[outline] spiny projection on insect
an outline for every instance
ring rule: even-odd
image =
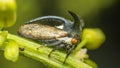
[[[74,13],[70,11],[68,11],[73,18],[74,20],[74,22],[73,22],[62,17],[56,16],[47,16],[39,17],[35,19],[31,20],[27,22],[22,26],[19,28],[18,33],[20,35],[26,38],[32,39],[35,40],[40,40],[48,46],[52,46],[54,47],[51,52],[50,52],[48,56],[50,57],[51,53],[58,49],[63,48],[65,48],[66,52],[66,56],[64,62],[63,62],[64,64],[66,60],[70,54],[76,47],[78,44],[79,42],[80,44],[82,29],[84,25],[84,24],[83,20]],[[61,26],[59,25],[63,25],[63,29],[58,28],[55,26]]]

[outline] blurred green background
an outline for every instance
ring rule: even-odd
[[[9,32],[14,34],[18,34],[16,33],[19,27],[27,21],[31,19],[33,19],[37,17],[48,15],[55,15],[64,17],[68,19],[72,20],[71,16],[69,15],[67,11],[69,10],[74,12],[83,18],[85,22],[85,27],[97,27],[102,29],[106,35],[106,41],[99,49],[92,51],[88,51],[89,55],[90,53],[90,58],[98,64],[99,68],[119,68],[120,66],[119,62],[120,60],[120,53],[119,55],[120,48],[119,50],[120,46],[118,45],[120,45],[118,37],[120,34],[119,28],[118,24],[120,16],[120,1],[118,0],[75,0],[77,1],[73,0],[16,0],[17,6],[17,19],[16,23],[13,27],[9,28]],[[14,63],[6,60],[5,59],[3,56],[2,52],[0,55],[0,68],[47,68],[47,66],[46,66],[40,62],[33,60],[22,55],[20,56],[18,61]]]

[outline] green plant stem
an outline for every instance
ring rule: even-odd
[[[60,68],[93,68],[88,65],[80,61],[74,57],[70,57],[72,56],[68,57],[68,58],[65,64],[63,64],[63,62],[65,58],[66,54],[63,53],[59,51],[58,50],[53,53],[52,53],[51,57],[48,57],[49,52],[53,49],[45,46],[44,46],[41,44],[36,43],[30,40],[25,39],[15,35],[13,35],[9,33],[8,34],[7,39],[11,39],[16,41],[19,45],[19,47],[24,48],[24,51],[19,51],[26,56],[39,61],[48,65],[51,67]]]
[[[85,46],[88,41],[87,37],[86,39],[82,40],[81,43],[79,43],[73,52],[73,54],[76,54],[81,48]]]

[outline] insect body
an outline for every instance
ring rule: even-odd
[[[84,24],[82,20],[75,14],[73,12],[69,11],[69,12],[72,16],[74,20],[74,22],[70,21],[58,16],[45,16],[34,19],[29,21],[24,25],[19,28],[18,33],[22,36],[26,38],[28,38],[36,40],[40,40],[44,42],[46,44],[48,45],[46,46],[55,46],[51,52],[50,52],[48,56],[50,57],[51,53],[56,50],[60,48],[64,48],[63,47],[67,50],[66,51],[67,54],[65,59],[64,62],[64,64],[66,60],[70,54],[80,41],[81,31],[82,33],[82,28]],[[63,29],[60,29],[54,26],[59,25],[60,25],[62,24],[64,25]],[[53,23],[48,23],[51,22]]]

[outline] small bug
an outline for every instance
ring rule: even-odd
[[[82,33],[82,29],[84,25],[84,24],[83,20],[79,18],[76,14],[70,11],[67,11],[70,13],[74,20],[74,22],[73,22],[62,17],[56,16],[45,16],[34,19],[27,22],[26,23],[26,24],[20,27],[18,31],[18,35],[19,34],[24,37],[27,38],[33,39],[36,40],[40,40],[46,44],[48,44],[45,46],[54,46],[53,50],[50,52],[48,56],[50,57],[51,53],[56,50],[60,48],[63,48],[64,47],[66,51],[67,54],[63,63],[65,63],[66,60],[70,54],[76,47],[80,41],[81,33]],[[64,26],[63,29],[60,29],[54,26],[60,26],[58,25],[62,25]]]

